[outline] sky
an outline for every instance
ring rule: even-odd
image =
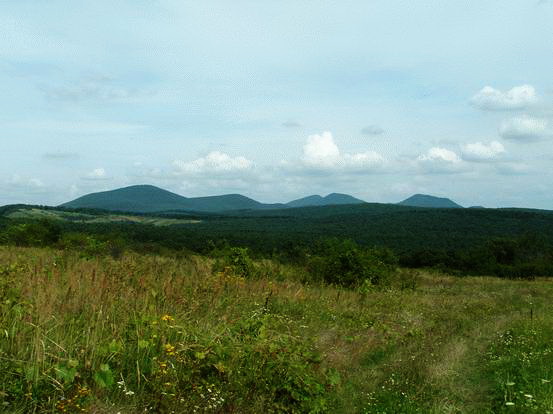
[[[108,1],[0,0],[0,204],[24,203],[56,205],[88,193],[137,184],[153,184],[187,197],[240,193],[263,202],[284,202],[312,194],[347,193],[370,202],[398,202],[416,193],[448,197],[465,206],[553,208],[553,0],[340,0],[193,1],[179,0],[112,0]]]

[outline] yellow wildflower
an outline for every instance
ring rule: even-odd
[[[174,355],[175,353],[175,347],[169,343],[164,345],[165,351],[168,355]]]

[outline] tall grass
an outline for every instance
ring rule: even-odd
[[[553,316],[549,302],[553,289],[549,281],[524,282],[482,278],[454,278],[436,274],[407,272],[389,288],[355,290],[303,284],[303,270],[266,261],[256,263],[256,278],[246,279],[224,271],[213,271],[210,259],[194,256],[175,258],[126,254],[119,259],[105,258],[84,259],[75,253],[46,249],[0,248],[0,411],[9,413],[52,412],[130,413],[139,412],[211,412],[215,413],[306,412],[360,413],[499,412],[517,407],[542,412],[552,409],[553,391],[539,361],[549,357],[550,324]],[[506,395],[510,381],[521,387],[522,397]],[[534,337],[504,345],[508,331],[517,338]],[[524,395],[532,395],[532,405]]]

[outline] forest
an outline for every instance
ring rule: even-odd
[[[182,212],[177,211],[145,214],[130,213],[116,220],[107,211],[83,209],[66,209],[19,205],[3,207],[0,211],[0,243],[21,246],[52,246],[87,251],[91,254],[119,254],[125,250],[147,253],[167,254],[186,251],[204,254],[212,254],[228,247],[246,247],[251,257],[276,259],[284,263],[307,264],[310,257],[327,254],[329,250],[321,247],[332,241],[341,243],[346,240],[358,249],[386,251],[403,267],[416,268],[435,268],[457,275],[475,274],[514,278],[529,278],[553,275],[553,213],[549,211],[517,209],[440,209],[418,208],[381,204],[310,207],[277,210],[253,211],[236,211],[223,214]],[[70,213],[56,220],[26,218],[10,218],[14,212],[37,210]],[[144,224],[134,218],[146,219],[169,220],[167,225]]]

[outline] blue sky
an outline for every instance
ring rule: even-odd
[[[188,197],[238,192],[265,202],[285,201],[315,193],[345,192],[369,201],[395,202],[419,192],[449,197],[464,205],[521,206],[553,209],[553,76],[553,0],[442,1],[241,1],[17,1],[0,1],[0,204],[23,203],[57,204],[90,192],[143,183],[158,185]]]

